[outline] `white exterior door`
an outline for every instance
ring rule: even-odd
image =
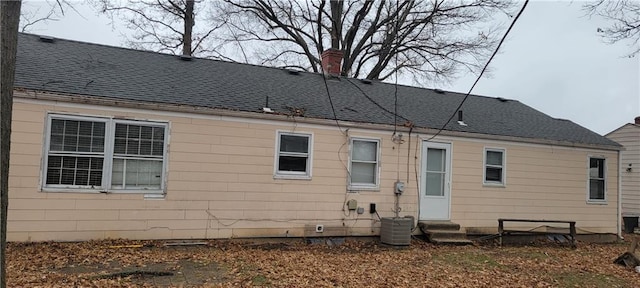
[[[451,185],[450,181],[451,159],[451,144],[445,143],[436,143],[423,141],[422,149],[420,187],[420,195],[419,220],[450,220],[450,189]]]

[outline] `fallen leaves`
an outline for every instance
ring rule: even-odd
[[[238,287],[262,286],[283,287],[494,287],[640,287],[640,276],[635,271],[613,264],[613,260],[627,249],[626,244],[584,244],[575,249],[553,245],[511,247],[475,246],[438,246],[416,241],[406,248],[383,247],[374,242],[347,241],[341,246],[309,245],[302,243],[255,243],[220,240],[209,241],[203,246],[166,246],[160,241],[105,240],[73,243],[9,243],[7,269],[9,287]]]

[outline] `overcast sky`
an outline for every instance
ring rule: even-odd
[[[568,119],[601,134],[605,134],[640,116],[640,55],[632,58],[624,57],[632,49],[622,44],[606,45],[596,34],[597,28],[608,26],[604,19],[584,17],[581,9],[582,1],[567,2],[531,1],[491,65],[491,75],[483,78],[473,90],[473,94],[516,99],[553,117]],[[117,46],[123,46],[122,28],[112,26],[106,17],[97,15],[89,6],[78,3],[73,5],[80,14],[68,10],[60,20],[30,26],[28,32],[68,39]],[[463,75],[458,79],[437,88],[467,93],[476,77],[472,75]],[[36,11],[40,7],[41,11],[48,11],[47,1],[27,1],[23,6],[23,13]]]

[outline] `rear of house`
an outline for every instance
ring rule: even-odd
[[[621,169],[620,173],[621,185],[621,206],[623,217],[630,218],[634,218],[637,220],[640,215],[640,117],[636,117],[634,123],[628,123],[613,131],[604,136],[624,146],[621,152]]]
[[[566,120],[554,119],[515,100],[471,95],[462,107],[461,121],[446,122],[465,95],[399,85],[397,107],[393,98],[396,87],[390,84],[329,76],[325,90],[323,75],[201,59],[186,60],[173,56],[57,39],[53,43],[42,41],[35,35],[21,34],[19,45],[12,142],[8,239],[12,241],[79,240],[108,238],[161,239],[270,237],[367,236],[380,235],[380,217],[411,216],[420,220],[452,220],[474,233],[496,233],[497,218],[576,220],[579,233],[619,234],[618,144]]]

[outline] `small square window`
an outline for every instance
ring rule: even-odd
[[[277,157],[276,162],[275,175],[279,176],[296,178],[299,177],[307,178],[311,176],[311,148],[312,138],[310,134],[294,133],[290,133],[278,132],[278,144],[276,156]]]

